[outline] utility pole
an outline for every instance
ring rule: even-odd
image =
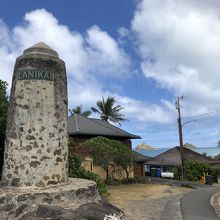
[[[183,142],[182,127],[181,115],[180,104],[180,100],[184,99],[183,98],[183,96],[179,97],[177,97],[177,100],[175,104],[176,104],[176,108],[178,112],[178,118],[177,120],[178,124],[179,140],[180,149],[181,161],[181,177],[183,181],[184,175],[184,170],[183,155],[183,151],[182,146],[183,148]]]

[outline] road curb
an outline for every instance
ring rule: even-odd
[[[214,208],[215,211],[219,218],[220,218],[220,193],[216,193],[214,194],[213,194],[211,198],[210,203]]]

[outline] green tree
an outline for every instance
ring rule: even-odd
[[[4,149],[5,136],[7,120],[8,103],[7,88],[7,82],[0,80],[0,148]]]
[[[110,174],[110,170],[114,165],[119,166],[126,172],[127,178],[129,178],[129,174],[133,171],[133,164],[134,160],[133,155],[131,150],[127,148],[124,144],[119,141],[109,139],[104,137],[99,136],[94,138],[93,138],[83,143],[83,146],[89,148],[89,152],[90,154],[93,158],[94,164],[99,165],[106,171],[106,176],[108,180],[111,175]]]
[[[100,136],[93,138],[85,142],[84,142],[82,146],[88,148],[89,152],[89,154],[93,157],[93,161],[95,165],[99,165],[105,170],[106,174],[106,178],[109,179],[110,175],[110,167],[112,167],[112,162],[114,162],[114,158],[117,152],[117,149],[113,148],[112,142],[110,139],[103,137]]]
[[[134,165],[134,158],[132,152],[132,150],[128,149],[129,148],[122,143],[118,141],[112,140],[112,145],[116,150],[116,154],[114,156],[114,163],[122,167],[125,172],[126,172],[127,178],[127,179],[129,178],[129,174],[133,171]]]
[[[90,116],[92,112],[90,110],[84,111],[82,109],[82,105],[78,106],[77,106],[71,110],[70,108],[69,111],[71,115],[71,116],[75,114],[76,114],[88,117],[89,116]]]
[[[187,160],[184,162],[185,174],[186,178],[191,181],[199,181],[203,175],[204,173],[208,173],[210,175],[214,175],[212,176],[217,177],[219,174],[219,170],[213,167],[206,163],[199,162],[194,160]]]
[[[106,101],[102,96],[102,100],[98,100],[96,104],[97,104],[97,108],[93,107],[90,109],[95,113],[96,113],[100,114],[100,118],[105,121],[111,121],[115,123],[119,123],[120,126],[120,122],[122,122],[126,120],[124,115],[119,112],[124,108],[119,105],[115,105],[116,101],[117,100],[113,97],[108,97]]]
[[[106,185],[104,181],[98,174],[93,173],[86,170],[81,166],[83,159],[78,155],[73,153],[72,147],[74,143],[73,139],[71,138],[69,138],[69,148],[68,161],[69,167],[68,171],[69,177],[76,178],[80,178],[92,180],[96,182],[99,192],[102,195],[106,195],[107,193],[107,189]]]

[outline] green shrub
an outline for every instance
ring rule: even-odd
[[[100,194],[103,195],[107,194],[107,188],[105,182],[102,177],[97,174],[87,171],[84,168],[84,172],[82,173],[83,175],[79,178],[83,178],[95,181]]]
[[[122,179],[121,182],[123,184],[131,184],[136,183],[136,179],[134,178],[129,177],[129,178]]]
[[[146,183],[146,181],[145,177],[140,176],[136,176],[134,177],[136,181],[136,183],[142,184]]]
[[[174,173],[174,178],[175,180],[179,180],[180,178],[180,169],[179,171],[178,167],[172,167],[169,169],[169,173],[170,172]]]
[[[136,176],[132,178],[131,177],[129,178],[122,179],[121,182],[123,184],[131,184],[138,183],[139,184],[146,183],[145,178],[140,176]]]
[[[199,181],[204,174],[204,173],[208,173],[209,175],[213,175],[215,179],[219,174],[219,170],[215,168],[214,168],[208,164],[207,163],[203,163],[192,160],[188,160],[190,161],[185,161],[184,166],[185,171],[185,175],[186,179],[190,180],[191,181]]]
[[[121,181],[114,178],[115,177],[109,176],[109,178],[105,180],[105,183],[108,185],[117,185],[121,184]]]

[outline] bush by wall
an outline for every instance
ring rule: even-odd
[[[208,173],[210,175],[214,176],[215,179],[220,174],[218,169],[214,168],[208,164],[207,163],[203,163],[192,160],[189,160],[184,162],[185,175],[186,179],[187,179],[191,181],[199,181],[204,174],[204,173]]]
[[[174,179],[176,180],[180,180],[181,170],[177,167],[173,166],[175,167],[171,167],[169,171],[173,173],[174,173]]]
[[[119,180],[112,178],[107,179],[105,182],[107,185],[112,185],[127,184],[133,184],[137,183],[138,184],[142,184],[146,183],[146,181],[144,177],[138,176],[134,176],[136,177],[123,178],[125,179]]]
[[[101,195],[103,195],[107,194],[107,188],[105,183],[103,179],[97,174],[90,172],[86,170],[81,166],[82,160],[82,158],[78,155],[72,153],[71,147],[73,143],[71,139],[69,141],[69,156],[68,160],[69,164],[69,168],[68,173],[69,171],[69,177],[76,178],[81,178],[95,181],[97,185],[98,190]]]

